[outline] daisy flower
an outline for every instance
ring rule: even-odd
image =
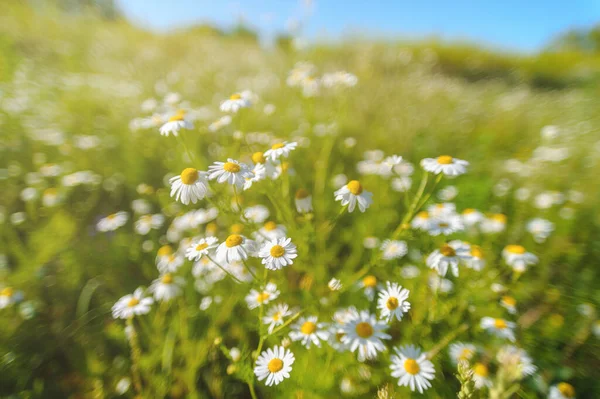
[[[271,334],[274,329],[278,326],[283,325],[285,317],[290,316],[292,313],[287,304],[281,304],[275,305],[268,310],[266,316],[264,316],[262,320],[264,324],[269,324],[268,333]]]
[[[198,200],[204,199],[208,192],[208,184],[206,178],[206,172],[201,172],[193,168],[187,168],[182,171],[180,175],[172,177],[169,181],[171,188],[170,196],[175,198],[176,201],[180,201],[187,206],[191,202],[195,204]]]
[[[257,205],[255,206],[247,207],[244,211],[244,218],[253,222],[254,223],[262,223],[269,217],[270,213],[267,207],[263,205]]]
[[[461,214],[464,225],[469,226],[473,226],[480,223],[484,220],[485,216],[482,213],[475,209],[471,208],[467,208]]]
[[[453,242],[442,245],[443,246],[439,249],[434,250],[427,258],[426,263],[428,267],[437,271],[440,276],[445,276],[449,267],[451,268],[452,274],[456,277],[458,277],[459,273],[458,265],[461,258],[464,257],[464,253],[460,246],[459,246]]]
[[[269,348],[261,353],[256,362],[254,372],[258,380],[261,381],[266,379],[265,384],[268,386],[277,385],[285,379],[290,377],[291,367],[295,360],[293,353],[289,349],[285,349],[282,345],[273,349]]]
[[[165,246],[161,246],[157,252],[156,261],[157,265],[162,260],[168,257],[173,254],[173,248],[169,245],[163,245]]]
[[[372,275],[367,275],[358,283],[358,287],[364,289],[364,293],[366,297],[370,300],[373,300],[374,298],[378,282],[376,277]]]
[[[444,235],[449,235],[458,231],[462,231],[464,227],[460,216],[456,215],[441,215],[430,220],[428,224],[426,229],[429,234],[433,236]]]
[[[210,251],[217,247],[218,240],[216,237],[208,236],[210,237],[203,238],[193,243],[186,249],[185,254],[186,258],[192,261],[197,261],[201,259],[204,255],[208,255],[209,251]]]
[[[254,241],[238,234],[232,234],[227,237],[228,238],[217,247],[216,252],[217,261],[225,263],[229,263],[237,261],[243,261],[247,259],[251,253],[253,253],[255,248]]]
[[[220,105],[220,111],[225,112],[237,113],[240,109],[249,107],[251,104],[249,92],[245,91],[246,92],[232,94],[227,100],[223,101]]]
[[[431,205],[427,209],[430,215],[435,218],[440,218],[442,219],[449,216],[456,215],[456,204],[449,202],[445,202],[443,203],[439,203]]]
[[[135,223],[135,232],[141,235],[145,235],[149,233],[153,229],[159,229],[163,224],[165,219],[164,215],[160,214],[156,214],[152,215],[144,215],[139,218]]]
[[[133,294],[126,295],[119,299],[112,307],[112,314],[113,318],[127,319],[137,315],[141,315],[149,313],[151,306],[153,303],[153,299],[149,297],[143,297],[143,292],[142,288],[137,288]]]
[[[411,223],[412,228],[422,230],[428,230],[431,219],[428,211],[421,211],[415,215]]]
[[[554,230],[554,224],[546,219],[539,218],[535,218],[528,221],[526,225],[526,230],[533,235],[534,240],[538,243],[543,243],[550,235]]]
[[[185,280],[180,277],[175,277],[170,273],[165,273],[160,277],[152,282],[149,288],[149,292],[153,293],[154,299],[158,301],[162,301],[167,302],[176,297],[181,295],[182,291],[181,286],[185,285]]]
[[[521,378],[534,374],[537,368],[533,363],[531,358],[525,350],[512,345],[504,345],[498,352],[496,357],[499,363],[508,370],[518,373],[518,377]]]
[[[392,240],[386,239],[382,244],[380,248],[382,252],[382,259],[386,260],[390,260],[400,258],[407,254],[407,245],[405,241]]]
[[[372,203],[372,192],[364,191],[361,183],[357,180],[352,180],[334,193],[336,201],[340,201],[342,206],[348,205],[348,212],[352,214],[358,202],[359,211],[364,212]]]
[[[468,251],[467,256],[463,259],[467,267],[474,270],[479,271],[484,267],[486,263],[483,251],[481,247],[476,245],[470,245]]]
[[[396,354],[391,357],[391,376],[399,379],[398,386],[408,386],[413,391],[417,390],[421,393],[431,387],[430,381],[434,379],[435,370],[432,362],[428,360],[425,353],[421,353],[420,349],[412,345],[405,345],[407,346],[393,348]]]
[[[475,363],[472,369],[473,371],[473,379],[475,383],[475,389],[481,389],[484,387],[488,387],[488,388],[492,386],[492,382],[489,377],[489,369],[485,364],[481,363]]]
[[[297,189],[295,196],[295,204],[296,208],[299,213],[308,213],[313,211],[312,202],[312,196],[307,190],[303,189]]]
[[[527,252],[523,246],[519,245],[508,245],[502,250],[502,255],[506,263],[513,268],[514,271],[519,272],[524,272],[527,268],[528,265],[533,265],[538,262],[538,258],[534,254]]]
[[[367,311],[361,311],[357,316],[350,319],[343,327],[344,334],[341,338],[341,342],[347,345],[350,351],[354,352],[358,351],[358,360],[362,362],[368,359],[373,359],[377,357],[377,353],[385,351],[385,346],[382,341],[392,337],[384,332],[388,327],[388,325],[377,320],[375,315],[371,314]]]
[[[293,264],[293,260],[298,256],[296,246],[291,242],[291,238],[280,238],[264,243],[258,254],[262,259],[262,264],[264,264],[267,269],[274,270],[279,270],[284,267]]]
[[[513,297],[504,295],[500,300],[500,305],[508,311],[509,313],[514,314],[517,312],[516,307],[517,301]]]
[[[291,142],[283,141],[285,142],[280,142],[272,145],[271,149],[264,152],[264,156],[268,161],[274,162],[278,161],[281,157],[288,158],[291,151],[295,150],[298,144],[295,142]]]
[[[468,343],[457,342],[450,345],[449,350],[450,357],[453,363],[457,364],[461,361],[465,361],[469,362],[473,358],[476,353],[476,349],[475,345]]]
[[[386,282],[386,289],[379,291],[378,305],[377,306],[380,311],[380,317],[388,322],[388,323],[392,321],[394,317],[399,321],[401,321],[403,316],[410,308],[411,304],[407,301],[410,291],[404,288],[397,283]]]
[[[265,166],[264,167],[265,176],[271,179],[275,179],[278,175],[277,166],[265,157],[265,153],[261,152],[254,152],[251,157],[253,164]]]
[[[328,288],[332,291],[336,291],[340,290],[343,286],[340,280],[335,278],[332,278],[328,283]]]
[[[253,184],[266,178],[266,167],[262,164],[255,164],[250,170],[252,177],[246,177],[243,187],[244,191],[250,189]]]
[[[237,161],[230,158],[228,158],[227,162],[216,162],[209,166],[208,176],[210,180],[217,180],[218,183],[226,183],[242,188],[247,178],[253,178],[254,176],[246,164]]]
[[[267,221],[263,226],[254,236],[255,239],[260,242],[267,240],[271,241],[274,240],[285,237],[287,229],[283,225],[279,225],[272,221]]]
[[[312,344],[320,348],[322,340],[326,341],[329,335],[328,331],[325,330],[326,324],[318,322],[318,318],[315,316],[310,316],[306,317],[302,317],[295,323],[291,327],[291,331],[288,336],[294,341],[301,341],[299,342],[309,350]]]
[[[490,333],[499,337],[505,338],[513,342],[516,340],[515,335],[513,330],[516,326],[515,322],[511,322],[500,318],[483,317],[480,323],[481,327]]]
[[[492,214],[484,219],[481,223],[480,228],[483,233],[490,234],[494,234],[499,233],[505,230],[507,221],[506,215],[500,214]]]
[[[157,264],[157,268],[160,273],[175,272],[184,264],[184,257],[175,253],[173,253],[167,256],[161,257]]]
[[[268,283],[263,290],[259,291],[252,289],[245,299],[248,305],[249,309],[254,309],[262,305],[266,305],[271,301],[276,299],[280,293],[277,289],[276,284],[272,283]]]
[[[548,399],[575,399],[575,391],[574,387],[570,384],[565,382],[561,382],[552,386],[549,393]]]
[[[161,126],[160,130],[160,134],[167,137],[171,134],[177,136],[179,131],[183,128],[188,130],[194,128],[193,123],[185,119],[185,112],[182,110],[170,117],[166,123]]]
[[[0,290],[0,309],[6,308],[18,302],[23,299],[23,295],[21,291],[16,291],[11,287],[5,287]]]
[[[113,231],[123,226],[127,222],[129,218],[128,213],[124,211],[121,211],[116,213],[108,215],[108,216],[102,219],[97,223],[96,227],[98,231],[103,232]]]
[[[462,160],[454,158],[448,155],[443,155],[436,158],[426,158],[421,161],[421,165],[423,169],[436,175],[442,173],[447,176],[456,176],[464,174],[469,164],[467,161]]]

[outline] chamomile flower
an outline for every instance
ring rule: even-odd
[[[570,384],[565,382],[561,382],[552,386],[550,389],[548,399],[575,399],[575,391],[574,387]]]
[[[527,268],[527,266],[536,264],[538,262],[538,258],[534,254],[527,252],[523,246],[519,245],[508,245],[502,250],[502,255],[506,263],[513,268],[514,271],[519,272],[524,272]]]
[[[480,228],[483,233],[490,234],[494,234],[499,233],[505,230],[507,221],[506,215],[502,214],[492,214],[485,218],[481,223]]]
[[[313,211],[312,202],[312,196],[307,190],[303,189],[298,189],[296,192],[294,200],[295,200],[295,204],[296,208],[299,213],[308,213]]]
[[[422,230],[428,230],[431,219],[428,211],[421,211],[415,215],[411,223],[412,228]]]
[[[456,204],[449,202],[445,202],[443,203],[439,203],[431,205],[427,208],[427,210],[431,216],[430,217],[443,219],[450,216],[456,215]]]
[[[262,223],[269,217],[270,213],[268,208],[263,205],[257,205],[255,206],[247,207],[244,211],[244,218],[245,218],[255,223]]]
[[[133,294],[126,295],[119,299],[112,307],[112,314],[113,318],[127,319],[135,316],[149,313],[151,306],[153,303],[153,299],[149,297],[144,297],[142,288],[137,288]]]
[[[516,324],[501,318],[483,317],[480,322],[481,328],[485,329],[487,332],[502,338],[505,338],[512,342],[516,341],[515,335],[513,330],[516,326]]]
[[[391,357],[391,376],[399,379],[398,386],[408,386],[413,391],[417,390],[421,393],[431,387],[430,381],[434,379],[435,371],[433,363],[427,358],[425,353],[421,353],[420,349],[412,345],[408,345],[401,347],[395,347],[394,350],[396,354]]]
[[[169,118],[167,122],[163,124],[160,129],[160,134],[168,137],[171,133],[176,137],[181,129],[193,129],[194,127],[193,123],[185,119],[185,111],[179,111]]]
[[[466,266],[471,269],[479,271],[484,267],[486,263],[484,253],[481,247],[476,245],[469,245],[468,249],[467,256],[463,259]]]
[[[504,308],[511,314],[515,314],[517,311],[516,306],[517,302],[515,298],[510,296],[505,295],[501,297],[500,301],[500,305]]]
[[[387,324],[377,320],[375,315],[371,314],[367,311],[361,311],[357,316],[350,319],[343,327],[344,334],[341,338],[341,342],[347,345],[352,352],[358,352],[358,360],[362,362],[368,359],[373,359],[377,357],[378,352],[384,352],[386,348],[382,340],[392,339],[390,335],[384,332],[388,328]]]
[[[548,220],[540,218],[535,218],[528,221],[526,227],[527,231],[533,235],[534,240],[538,243],[542,243],[546,241],[546,240],[554,230],[554,224]]]
[[[295,358],[293,354],[289,349],[285,349],[282,345],[273,349],[269,348],[261,353],[256,362],[254,372],[258,380],[261,381],[266,379],[265,384],[268,386],[277,385],[282,382],[285,378],[289,378]]]
[[[306,317],[302,317],[295,323],[291,327],[291,331],[288,336],[294,341],[300,341],[301,344],[309,350],[312,344],[320,348],[321,344],[321,341],[327,341],[329,334],[324,323],[319,323],[317,316],[310,316]]]
[[[253,178],[254,176],[246,164],[237,161],[230,158],[228,158],[227,162],[216,162],[209,166],[208,176],[210,180],[217,180],[218,183],[226,183],[237,186],[238,188],[242,188],[247,178]]]
[[[489,377],[489,369],[485,364],[477,362],[479,363],[475,363],[472,369],[473,371],[473,379],[475,383],[475,389],[481,389],[485,387],[492,387],[492,382]]]
[[[185,254],[186,258],[192,261],[196,261],[200,260],[203,256],[207,255],[212,250],[217,247],[218,239],[215,237],[210,236],[208,237],[199,239],[199,240],[194,242],[186,249]]]
[[[343,286],[340,280],[335,278],[332,278],[328,283],[328,288],[332,291],[336,291],[340,290]]]
[[[451,269],[452,273],[457,278],[459,274],[459,270],[458,266],[460,261],[464,256],[464,252],[461,247],[454,242],[444,244],[441,248],[440,248],[433,251],[427,258],[426,263],[428,267],[437,271],[440,276],[445,276],[449,268]]]
[[[266,178],[266,167],[262,164],[255,164],[250,170],[252,177],[246,177],[243,187],[244,191],[250,189],[253,184]]]
[[[467,161],[462,160],[454,158],[448,155],[443,155],[436,158],[426,158],[421,161],[421,165],[423,169],[436,175],[442,173],[447,176],[456,176],[464,174],[469,164]]]
[[[266,240],[270,241],[285,237],[287,229],[283,225],[279,225],[272,221],[268,221],[255,233],[254,237],[258,242],[262,242]]]
[[[159,229],[163,224],[165,219],[164,215],[160,214],[155,214],[153,215],[144,215],[139,218],[135,223],[134,227],[136,232],[141,235],[145,235],[149,233],[153,229]]]
[[[156,301],[167,302],[176,297],[181,295],[182,291],[181,286],[183,286],[185,282],[184,278],[174,276],[170,273],[166,273],[153,281],[149,288],[149,292],[153,293],[154,298]]]
[[[471,208],[467,208],[461,214],[464,225],[469,227],[474,226],[480,223],[484,220],[485,216],[479,211],[475,209]]]
[[[262,319],[263,323],[269,325],[268,329],[268,333],[271,334],[274,329],[279,326],[283,325],[286,316],[291,316],[292,312],[287,304],[277,304],[270,308]]]
[[[476,353],[477,351],[475,345],[468,343],[457,342],[450,345],[449,350],[450,357],[453,363],[457,364],[461,361],[465,361],[470,362]]]
[[[382,244],[380,248],[382,252],[382,259],[387,260],[397,259],[403,257],[408,251],[406,242],[404,241],[392,240],[386,239]]]
[[[253,289],[250,292],[245,298],[249,309],[254,309],[261,306],[261,305],[265,305],[274,300],[279,296],[280,292],[277,288],[276,284],[272,283],[268,283],[265,288],[260,291]]]
[[[510,371],[516,374],[519,379],[534,374],[537,369],[532,360],[525,350],[512,345],[504,345],[498,352],[496,358],[500,365]]]
[[[358,283],[358,287],[364,289],[364,294],[369,300],[373,300],[374,299],[378,281],[376,277],[372,275],[367,275]]]
[[[291,242],[291,238],[285,238],[285,237],[266,242],[261,248],[258,256],[262,258],[262,264],[264,264],[267,269],[274,270],[279,270],[284,267],[293,264],[293,260],[298,256],[296,246]]]
[[[384,319],[388,322],[390,322],[395,318],[399,321],[401,321],[403,316],[410,308],[411,304],[407,301],[410,291],[404,288],[397,283],[386,282],[386,288],[380,291],[378,295],[378,302],[377,306],[380,311],[380,318]]]
[[[459,231],[463,230],[464,226],[461,217],[457,215],[441,215],[431,219],[428,224],[426,231],[432,236],[445,235],[449,235]]]
[[[272,147],[264,153],[264,157],[268,160],[272,162],[277,162],[281,158],[287,158],[291,151],[295,150],[298,144],[295,142],[291,142],[283,141],[285,142],[280,142],[272,145]]]
[[[126,224],[129,218],[128,212],[121,211],[116,213],[108,215],[108,216],[102,219],[97,223],[96,227],[98,231],[103,232],[113,231]]]
[[[245,261],[255,250],[255,242],[239,234],[232,234],[227,237],[228,238],[217,247],[216,252],[217,261],[225,263],[229,263],[237,261]]]
[[[21,291],[17,291],[11,287],[4,287],[0,289],[0,309],[3,309],[13,305],[23,299],[23,295]]]
[[[340,201],[342,206],[348,206],[348,212],[352,214],[358,202],[359,211],[364,212],[372,203],[372,192],[364,191],[361,183],[357,180],[352,180],[334,193],[336,201]]]
[[[171,187],[170,196],[175,198],[176,201],[180,201],[187,206],[191,202],[195,204],[198,200],[203,199],[207,194],[209,189],[206,177],[206,172],[201,172],[194,168],[187,168],[182,171],[180,175],[172,177],[169,181]]]
[[[225,112],[237,113],[241,109],[250,107],[251,103],[249,92],[244,92],[240,93],[234,93],[226,100],[220,103],[220,111]]]

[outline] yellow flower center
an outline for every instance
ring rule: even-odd
[[[443,165],[451,164],[453,161],[453,157],[448,155],[442,155],[437,158],[437,162],[440,164],[445,164]]]
[[[183,183],[187,185],[190,185],[194,183],[198,180],[198,172],[196,169],[192,168],[187,168],[182,171],[180,176]]]
[[[223,169],[228,172],[233,173],[238,173],[240,170],[241,169],[239,165],[233,162],[227,162],[223,165]]]
[[[459,359],[462,360],[466,360],[470,359],[473,353],[473,352],[471,349],[467,348],[463,348],[459,356]]]
[[[158,256],[164,256],[168,255],[172,253],[172,247],[168,245],[164,245],[166,246],[162,246],[158,251]]]
[[[184,114],[182,113],[177,113],[176,115],[172,116],[169,118],[169,122],[179,121],[183,121],[184,119]]]
[[[269,299],[270,295],[268,292],[262,292],[257,295],[257,301],[258,303],[262,303]]]
[[[225,243],[226,243],[226,246],[230,248],[233,247],[237,246],[241,244],[243,240],[242,236],[241,236],[237,234],[233,234],[228,236]]]
[[[173,282],[173,278],[171,274],[169,272],[162,277],[161,282],[164,284],[171,284]]]
[[[213,222],[206,224],[206,228],[205,230],[207,234],[212,233],[216,233],[216,232],[218,228],[217,224]]]
[[[243,232],[244,228],[244,225],[240,223],[234,223],[230,228],[231,233],[235,234],[239,234]]]
[[[281,314],[280,312],[276,312],[272,317],[273,320],[275,321],[279,321],[281,318]]]
[[[355,329],[358,336],[362,338],[368,338],[372,336],[373,334],[373,327],[367,322],[361,322],[356,325]]]
[[[562,382],[557,385],[558,390],[560,391],[562,395],[566,397],[571,398],[575,396],[575,391],[574,387],[570,384],[565,382]]]
[[[133,307],[139,304],[140,301],[137,298],[133,297],[128,302],[127,306],[129,307]]]
[[[495,319],[494,322],[494,326],[498,329],[506,329],[507,327],[506,321],[502,319]]]
[[[471,214],[476,212],[476,210],[472,208],[468,208],[464,210],[463,213],[464,214],[466,215]]]
[[[375,276],[369,275],[365,277],[364,277],[362,282],[365,287],[375,287],[377,283],[377,280]]]
[[[361,184],[358,180],[351,180],[347,185],[348,190],[354,195],[359,195],[363,192],[363,188]]]
[[[277,228],[277,224],[276,223],[272,221],[269,221],[265,223],[263,227],[265,231],[272,231],[276,229]]]
[[[281,257],[285,254],[285,250],[282,246],[278,245],[274,245],[270,250],[270,255],[273,257],[277,258]]]
[[[389,297],[386,303],[386,307],[390,310],[394,310],[395,309],[399,306],[399,302],[397,298],[395,297]]]
[[[524,254],[526,251],[524,247],[520,245],[510,245],[506,246],[507,253],[508,252],[515,254]]]
[[[476,363],[473,369],[474,373],[475,374],[482,377],[486,377],[490,374],[489,373],[488,367],[481,363]]]
[[[273,144],[271,148],[273,150],[280,149],[284,147],[286,145],[283,143],[275,143],[277,144]]]
[[[275,373],[283,369],[283,362],[282,360],[277,358],[274,358],[270,360],[267,367],[268,367],[268,369],[271,373]]]
[[[507,217],[503,214],[493,214],[491,217],[492,220],[505,224],[507,219]]]
[[[9,287],[4,287],[0,292],[0,296],[11,297],[12,297],[14,291],[13,288]]]
[[[309,335],[313,333],[317,330],[317,325],[314,323],[309,321],[305,321],[307,322],[304,322],[300,329],[301,333],[305,335]]]
[[[57,193],[57,189],[55,188],[49,188],[44,191],[44,195],[53,196],[55,196]]]
[[[237,93],[235,93],[230,96],[230,100],[238,100],[242,98],[241,94]]]
[[[450,245],[446,244],[444,244],[440,249],[440,253],[444,256],[448,257],[452,257],[456,256],[456,253],[454,249]]]
[[[202,243],[196,246],[196,251],[201,251],[205,249],[209,246],[207,243]]]
[[[254,152],[251,157],[252,161],[256,164],[261,163],[259,164],[264,164],[266,163],[266,159],[263,154],[263,152]]]
[[[419,218],[424,219],[428,219],[429,217],[429,213],[426,211],[422,211],[418,213],[417,213],[416,217]]]
[[[108,221],[109,220],[112,220],[116,218],[118,216],[115,214],[111,214],[107,216]]]
[[[420,370],[420,367],[416,361],[417,360],[411,359],[406,359],[404,363],[404,367],[407,373],[414,375],[418,374]]]
[[[471,256],[475,257],[476,258],[483,258],[484,256],[482,249],[478,246],[476,245],[472,245],[470,251]]]
[[[297,200],[298,199],[302,199],[306,198],[311,194],[305,189],[298,189],[295,196]]]
[[[508,296],[503,296],[502,298],[502,302],[506,305],[512,307],[516,306],[516,302],[515,298]]]

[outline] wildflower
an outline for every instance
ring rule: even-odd
[[[411,223],[412,228],[417,229],[424,230],[428,230],[430,222],[430,217],[429,212],[425,211],[421,211],[415,215]]]
[[[372,204],[372,193],[363,190],[361,183],[357,180],[352,180],[334,193],[336,201],[341,201],[341,205],[344,206],[348,205],[348,212],[353,212],[357,203],[360,211],[363,212]]]
[[[48,207],[52,207],[57,205],[60,203],[61,199],[58,192],[56,188],[48,188],[43,191],[42,198],[42,202],[43,206]]]
[[[391,376],[399,379],[398,386],[408,386],[413,391],[417,390],[421,393],[431,387],[430,381],[434,379],[435,370],[432,362],[428,360],[425,353],[421,353],[420,349],[412,345],[408,345],[401,347],[395,347],[394,350],[397,353],[391,357]]]
[[[201,259],[204,255],[208,255],[209,251],[210,251],[217,247],[218,238],[210,236],[205,238],[202,238],[196,242],[192,243],[185,251],[185,255],[189,260],[193,261],[197,261]]]
[[[401,321],[404,314],[410,309],[411,305],[407,300],[410,292],[397,283],[386,282],[386,288],[380,291],[378,295],[379,297],[377,306],[380,311],[380,317],[388,322],[392,321],[394,317],[399,321]]]
[[[237,161],[230,158],[228,158],[227,162],[216,162],[209,166],[209,179],[214,180],[216,179],[218,183],[222,183],[226,182],[239,188],[243,187],[246,178],[253,178],[254,176],[246,164]]]
[[[476,353],[476,349],[475,345],[468,343],[457,342],[450,345],[449,349],[450,357],[453,363],[457,364],[461,361],[465,361],[469,362],[473,358]]]
[[[335,278],[333,278],[328,282],[328,286],[331,291],[336,291],[340,290],[343,286],[340,280]]]
[[[157,264],[157,268],[160,273],[165,273],[169,272],[172,273],[177,271],[184,263],[184,258],[180,255],[175,253],[169,254],[171,255],[164,256],[160,258]]]
[[[300,341],[300,343],[308,349],[314,344],[315,346],[320,347],[322,340],[327,340],[329,333],[324,328],[326,327],[325,323],[319,323],[317,316],[310,316],[306,317],[302,317],[295,323],[291,327],[292,331],[289,333],[289,337],[294,341]]]
[[[245,298],[249,309],[254,309],[262,305],[266,305],[271,301],[276,299],[280,293],[277,289],[276,284],[272,283],[268,283],[260,292],[254,289],[251,290],[249,294]]]
[[[380,248],[382,252],[382,259],[386,260],[390,260],[400,258],[407,254],[407,246],[406,242],[402,241],[392,240],[386,239],[382,244]]]
[[[262,164],[255,164],[250,170],[252,177],[246,177],[243,187],[244,191],[250,189],[254,183],[265,179],[266,175],[266,167]]]
[[[179,131],[183,128],[188,130],[194,128],[193,123],[185,119],[185,111],[181,110],[169,118],[167,122],[160,128],[160,134],[167,137],[171,134],[177,136]]]
[[[243,261],[249,258],[249,254],[254,252],[255,245],[254,241],[250,240],[243,236],[238,234],[232,234],[227,237],[228,238],[217,247],[216,252],[217,261],[227,263],[238,261]]]
[[[112,310],[113,318],[127,319],[137,315],[141,315],[149,313],[151,305],[153,304],[153,299],[148,297],[143,297],[143,289],[139,288],[135,290],[133,294],[126,295],[121,298],[113,305]]]
[[[442,173],[447,176],[457,176],[466,173],[466,168],[468,167],[469,163],[466,161],[454,158],[448,155],[443,155],[436,158],[426,158],[421,161],[421,165],[423,169],[436,175]]]
[[[181,295],[182,291],[181,286],[186,282],[180,277],[175,277],[170,273],[165,273],[160,277],[152,282],[149,288],[149,292],[153,293],[154,299],[158,301],[162,301],[167,302],[176,297]]]
[[[372,275],[367,275],[358,284],[359,288],[364,288],[364,293],[366,297],[370,300],[373,300],[375,295],[377,284],[378,282],[376,277]]]
[[[263,323],[269,325],[268,332],[270,335],[277,326],[283,325],[285,317],[290,316],[292,313],[287,304],[277,304],[270,308],[267,313],[262,319]]]
[[[241,93],[235,93],[230,96],[226,101],[221,102],[220,109],[222,112],[226,112],[237,113],[240,109],[249,107],[251,105],[250,94],[252,94],[248,91],[245,91]]]
[[[99,221],[96,226],[98,231],[103,232],[113,231],[124,225],[128,221],[129,217],[127,212],[122,211],[112,214],[111,214],[104,218]]]
[[[479,246],[475,245],[469,245],[467,256],[465,257],[464,261],[467,267],[474,270],[479,271],[485,266],[486,262],[484,256],[483,250]]]
[[[516,305],[517,303],[514,297],[508,296],[504,296],[503,295],[500,301],[500,305],[506,309],[509,313],[514,314],[516,313]]]
[[[269,348],[261,353],[256,362],[256,367],[254,368],[254,372],[258,380],[261,381],[266,379],[265,384],[268,386],[277,385],[285,379],[290,377],[291,367],[295,360],[293,353],[289,349],[285,349],[282,345],[273,349]]]
[[[312,197],[308,191],[304,189],[298,189],[295,195],[295,204],[296,208],[299,213],[308,213],[313,211],[312,202]]]
[[[464,225],[471,227],[480,223],[484,220],[485,216],[482,213],[475,209],[471,208],[467,208],[461,214]]]
[[[539,218],[535,218],[528,221],[526,225],[527,231],[533,235],[534,240],[538,243],[543,243],[550,235],[554,230],[554,224],[546,219]]]
[[[516,373],[517,378],[523,378],[533,374],[538,369],[534,364],[533,366],[532,360],[525,350],[511,345],[504,345],[498,352],[496,357],[499,363],[505,368],[511,372]]]
[[[444,203],[439,203],[429,206],[427,210],[432,217],[437,218],[443,219],[447,217],[456,215],[456,207],[454,203],[446,202]]]
[[[442,247],[433,251],[427,258],[426,262],[429,267],[437,271],[440,276],[445,276],[449,267],[451,268],[452,274],[457,278],[459,274],[459,269],[458,267],[460,259],[464,256],[464,252],[459,245],[453,242],[442,245]]]
[[[492,382],[489,377],[489,369],[485,364],[481,363],[475,363],[473,367],[473,379],[475,383],[475,389],[481,389],[484,387],[488,387],[488,388],[492,386]]]
[[[226,115],[213,122],[208,126],[208,130],[211,132],[215,132],[228,125],[232,122],[232,119],[230,115]]]
[[[512,322],[499,318],[483,317],[480,323],[481,327],[490,333],[500,337],[505,338],[513,342],[516,340],[513,329],[516,327],[516,324]]]
[[[262,262],[268,270],[279,270],[284,267],[293,264],[293,260],[298,256],[296,246],[291,242],[291,238],[285,238],[285,237],[270,241],[264,244],[263,245],[259,252],[259,257],[262,257]]]
[[[570,384],[565,382],[561,382],[552,386],[549,393],[548,399],[575,399],[575,391],[574,387]]]
[[[519,245],[508,245],[503,249],[502,254],[504,259],[507,264],[512,267],[514,271],[519,272],[524,272],[528,265],[533,265],[538,262],[538,258],[534,254],[527,252],[523,246]]]
[[[426,229],[429,234],[433,236],[444,235],[449,235],[458,231],[462,231],[464,227],[460,216],[456,215],[441,215],[430,220],[428,224]]]
[[[341,342],[347,345],[350,351],[355,352],[358,350],[358,360],[362,362],[368,359],[373,359],[377,357],[377,353],[386,350],[385,346],[382,341],[384,339],[389,339],[392,337],[384,332],[388,327],[387,324],[377,321],[376,317],[367,311],[361,311],[359,314],[351,318],[343,327],[344,334],[341,338]]]
[[[440,276],[432,275],[428,280],[428,285],[432,292],[437,292],[438,290],[442,293],[447,293],[453,291],[454,285],[451,281]]]
[[[204,199],[208,192],[208,184],[206,178],[206,172],[201,172],[193,168],[187,168],[182,171],[180,175],[171,178],[169,181],[171,185],[170,197],[175,197],[176,201],[180,201],[187,206],[191,202],[195,204],[198,200]]]
[[[505,230],[506,226],[507,219],[505,215],[501,214],[493,214],[484,219],[481,223],[480,228],[483,233],[492,234],[500,233]]]
[[[290,142],[284,141],[285,142],[280,142],[272,145],[272,147],[264,153],[264,157],[268,160],[272,162],[276,162],[282,157],[288,158],[290,152],[297,148],[298,143],[294,142]]]
[[[255,205],[257,206],[247,207],[244,211],[244,217],[249,220],[255,223],[262,223],[268,218],[270,213],[267,207],[260,205]]]
[[[160,214],[156,214],[152,215],[144,215],[139,218],[135,223],[135,230],[137,234],[145,235],[149,233],[153,229],[159,229],[163,224],[165,219],[164,215]]]
[[[16,291],[11,287],[5,287],[0,290],[0,309],[6,308],[22,300],[23,296],[20,291]]]
[[[279,225],[272,221],[267,221],[263,226],[254,236],[257,241],[260,242],[267,240],[271,241],[276,240],[280,238],[285,238],[287,229],[283,225]]]

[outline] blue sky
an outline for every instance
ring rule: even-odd
[[[499,48],[522,51],[534,51],[542,47],[557,34],[573,27],[588,27],[600,20],[600,0],[446,0],[373,0],[369,1],[359,0],[248,0],[244,1],[198,0],[117,0],[121,8],[130,19],[142,26],[163,31],[200,22],[210,22],[225,28],[230,27],[242,18],[253,27],[258,28],[264,37],[272,37],[274,33],[283,31],[295,21],[302,21],[302,36],[310,40],[337,40],[349,33],[363,36],[416,39],[435,36],[447,40],[466,40],[485,44]]]

